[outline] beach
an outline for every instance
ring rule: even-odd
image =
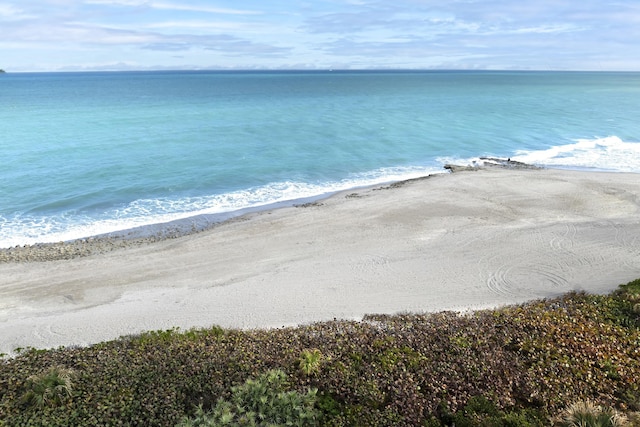
[[[86,345],[148,330],[218,326],[230,328],[273,328],[334,319],[359,319],[367,313],[431,312],[447,310],[466,311],[503,306],[575,291],[607,294],[621,284],[640,277],[640,178],[639,174],[489,167],[426,177],[392,184],[351,190],[315,202],[243,215],[201,232],[168,239],[114,243],[99,239],[13,251],[2,251],[0,267],[0,353],[11,353],[17,348]],[[40,250],[39,261],[29,261],[28,250]],[[59,254],[71,247],[67,257]]]

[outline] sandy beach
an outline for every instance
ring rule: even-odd
[[[640,178],[638,174],[544,170],[488,168],[433,176],[390,185],[348,191],[314,203],[249,214],[196,234],[144,244],[124,244],[121,248],[69,259],[29,262],[0,262],[0,353],[10,353],[18,347],[44,348],[90,344],[148,330],[216,326],[243,328],[278,327],[338,318],[359,319],[365,314],[480,309],[558,295],[575,289],[602,294],[640,276]],[[99,245],[104,243],[89,241],[83,245]]]

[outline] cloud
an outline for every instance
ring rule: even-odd
[[[258,11],[223,8],[218,8],[207,6],[190,5],[186,4],[170,3],[152,3],[151,6],[158,9],[187,11],[192,12],[198,12],[216,14],[245,15],[258,15],[262,13]]]
[[[200,49],[219,52],[227,56],[233,57],[247,55],[266,57],[273,56],[283,56],[290,52],[290,48],[284,48],[261,43],[257,43],[243,39],[227,35],[211,35],[205,36],[183,35],[178,35],[174,36],[158,36],[156,41],[141,46],[142,49],[156,51],[169,51],[173,52]]]
[[[157,64],[177,64],[176,52],[183,56],[185,66],[206,66],[211,57],[228,67],[261,64],[266,68],[277,68],[292,64],[307,64],[311,67],[331,67],[339,64],[348,67],[374,67],[405,66],[409,68],[456,67],[555,68],[595,69],[605,62],[640,69],[640,47],[634,41],[640,39],[640,2],[618,0],[538,0],[534,2],[518,2],[510,0],[393,0],[318,0],[299,2],[248,0],[241,2],[226,0],[41,0],[21,1],[5,0],[0,7],[0,20],[4,36],[0,43],[5,61],[31,64],[35,57],[61,66],[81,64],[86,60],[82,55],[73,53],[91,51],[106,64],[132,63]]]
[[[138,29],[141,26],[148,29],[159,30],[174,30],[178,29],[220,31],[247,32],[257,32],[261,31],[265,32],[270,30],[270,27],[262,25],[258,23],[240,22],[227,21],[219,20],[215,21],[211,20],[174,20],[172,21],[167,21],[155,22],[143,25],[137,25]]]
[[[185,2],[180,3],[139,0],[86,0],[85,4],[95,5],[114,6],[141,7],[152,9],[165,10],[194,12],[201,13],[218,14],[241,15],[257,15],[262,13],[258,11],[227,8],[219,8],[206,5],[192,4]]]
[[[84,2],[85,4],[96,5],[119,6],[126,6],[135,7],[146,6],[150,3],[146,0],[85,0]]]
[[[433,7],[422,6],[410,8],[406,5],[393,3],[393,6],[385,5],[369,6],[360,10],[354,10],[349,12],[321,14],[307,19],[303,28],[308,32],[323,34],[331,33],[356,35],[374,29],[385,29],[399,34],[415,32],[426,34],[441,34],[460,33],[483,35],[490,33],[509,33],[520,32],[539,33],[579,31],[582,27],[571,22],[566,22],[554,15],[557,20],[549,21],[549,15],[542,21],[537,21],[528,16],[530,9],[496,7],[500,12],[482,10],[474,13],[473,8]]]
[[[515,2],[500,0],[470,1],[454,0],[447,2],[424,0],[397,0],[392,3],[371,1],[364,4],[352,4],[342,10],[316,14],[307,18],[302,25],[303,31],[332,39],[317,48],[329,55],[343,57],[364,57],[398,59],[412,56],[423,57],[424,67],[434,63],[434,58],[475,58],[493,66],[544,68],[550,63],[569,68],[596,67],[594,58],[623,55],[624,47],[639,52],[630,40],[639,35],[640,5],[618,2],[583,0],[579,3],[571,0],[542,0],[534,2]]]
[[[29,46],[36,49],[49,43],[55,43],[58,49],[64,46],[69,50],[82,50],[82,48],[104,49],[105,53],[112,49],[121,49],[164,52],[209,51],[232,57],[245,55],[272,57],[286,54],[291,48],[238,36],[234,34],[258,32],[260,28],[259,24],[225,21],[218,22],[201,19],[197,21],[188,20],[168,21],[164,18],[173,15],[165,13],[165,9],[177,9],[190,12],[197,11],[200,17],[203,9],[212,14],[222,12],[235,14],[241,12],[236,10],[135,0],[89,0],[84,4],[97,5],[153,8],[164,11],[160,15],[149,16],[145,13],[138,11],[131,15],[126,15],[126,19],[118,19],[120,14],[102,9],[98,11],[84,9],[62,10],[37,16],[32,14],[29,20],[21,22],[8,22],[3,25],[4,35],[1,44],[7,46],[22,45],[23,49]],[[0,8],[0,16],[24,16],[22,10],[12,6],[5,5]]]
[[[33,18],[33,15],[28,14],[22,9],[10,4],[0,4],[0,21],[19,21]]]

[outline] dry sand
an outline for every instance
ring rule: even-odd
[[[640,174],[582,172],[553,170],[515,170],[491,168],[470,172],[460,172],[338,194],[314,204],[251,214],[225,223],[207,231],[178,238],[68,260],[0,263],[0,352],[9,353],[18,346],[42,348],[89,344],[147,330],[211,326],[247,328],[285,326],[337,318],[356,319],[367,313],[384,313],[479,309],[555,296],[575,289],[601,294],[640,276]]]

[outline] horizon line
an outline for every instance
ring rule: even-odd
[[[323,72],[327,73],[332,72],[517,72],[523,72],[576,73],[638,73],[640,70],[618,70],[565,69],[561,70],[547,69],[520,69],[498,68],[475,69],[469,68],[165,68],[153,68],[147,69],[142,68],[138,69],[109,69],[47,70],[17,71],[10,71],[2,68],[0,74],[75,73],[126,73],[159,72],[253,72],[257,73],[262,72]]]

